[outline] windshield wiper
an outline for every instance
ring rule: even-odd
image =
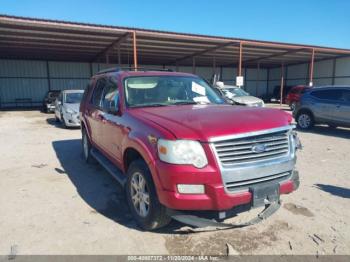
[[[168,106],[168,104],[160,103],[154,103],[150,104],[145,104],[135,105],[129,106],[132,108],[148,107],[157,107]]]
[[[198,104],[197,102],[193,101],[177,101],[169,104],[172,105],[193,105]]]

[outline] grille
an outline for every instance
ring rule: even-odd
[[[283,157],[289,154],[289,130],[285,130],[277,132],[259,135],[249,136],[241,138],[232,139],[214,142],[214,146],[218,157],[222,165],[235,165],[254,162],[263,161]]]
[[[291,176],[291,172],[284,172],[286,173],[282,173],[263,177],[261,177],[254,179],[245,180],[237,182],[232,182],[226,183],[226,187],[228,191],[233,191],[250,188],[248,187],[252,186],[256,186],[255,185],[264,183],[273,182],[278,183],[286,180]]]

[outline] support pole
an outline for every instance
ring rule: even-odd
[[[179,72],[179,66],[177,60],[176,63],[176,72]]]
[[[280,92],[280,107],[282,107],[283,100],[283,96],[284,82],[284,65],[282,62],[281,67],[281,77]]]
[[[242,76],[242,51],[243,47],[242,40],[239,45],[239,61],[238,65],[239,63],[238,68],[238,76]]]
[[[136,72],[138,67],[137,54],[137,50],[136,31],[133,31],[133,50],[134,62],[134,66]]]
[[[313,47],[312,52],[310,64],[309,80],[309,86],[313,86],[313,82],[314,66],[314,60],[315,54],[315,50]]]
[[[197,58],[193,57],[192,62],[192,73],[195,74],[196,72],[196,59]]]

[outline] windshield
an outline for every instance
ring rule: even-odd
[[[126,102],[129,107],[161,106],[177,105],[184,104],[222,104],[224,102],[204,80],[195,77],[177,76],[142,76],[138,77],[130,77],[125,79],[124,83]]]
[[[82,99],[83,93],[81,92],[77,93],[67,93],[65,96],[65,103],[73,104],[76,103],[80,103],[81,99]]]
[[[225,94],[226,95],[230,95],[234,97],[249,96],[249,93],[246,92],[240,88],[224,88],[223,90]]]

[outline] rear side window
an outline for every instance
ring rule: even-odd
[[[342,95],[342,91],[338,89],[333,89],[335,90],[320,90],[314,91],[310,94],[313,96],[319,99],[326,100],[341,100]]]
[[[103,78],[102,78],[97,81],[96,86],[93,93],[91,103],[96,107],[102,107],[102,103],[101,102],[104,88],[106,84],[106,80]]]

